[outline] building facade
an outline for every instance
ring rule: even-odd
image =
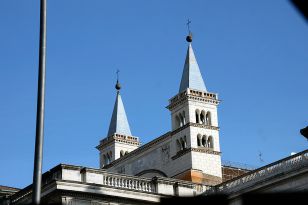
[[[190,181],[210,185],[214,185],[222,182],[221,158],[220,154],[219,133],[217,110],[219,102],[218,95],[207,90],[202,76],[190,41],[188,47],[181,80],[179,91],[176,95],[169,100],[168,108],[171,115],[171,131],[140,147],[139,138],[132,136],[130,130],[122,100],[119,93],[120,87],[118,81],[116,86],[117,90],[117,96],[107,137],[101,141],[97,148],[100,152],[100,168],[113,172],[139,176],[149,177],[160,176]]]
[[[170,112],[171,120],[170,131],[141,146],[140,138],[132,135],[120,92],[121,86],[118,80],[116,86],[116,98],[107,135],[98,144],[100,168],[92,168],[63,164],[55,167],[43,174],[42,187],[42,203],[57,203],[70,205],[79,204],[97,205],[110,204],[156,204],[169,197],[175,196],[179,197],[188,196],[207,196],[215,194],[226,194],[229,204],[241,204],[241,196],[248,193],[267,193],[293,191],[308,192],[308,150],[304,151],[255,170],[241,169],[229,166],[222,166],[221,157],[217,108],[220,102],[217,93],[209,92],[206,87],[192,48],[192,37],[188,36],[188,47],[178,94],[170,98],[167,108]],[[2,204],[24,204],[31,203],[32,184],[22,190],[18,190],[10,196],[2,200]]]

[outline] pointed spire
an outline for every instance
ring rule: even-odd
[[[111,120],[110,123],[107,137],[116,133],[119,134],[127,135],[131,136],[131,133],[125,110],[124,107],[120,93],[120,91],[121,87],[118,78],[117,81],[115,88],[117,89],[117,93],[116,100],[115,102]],[[118,75],[118,70],[117,73]]]
[[[183,71],[182,76],[179,92],[181,92],[187,89],[188,88],[190,88],[202,91],[207,92],[207,90],[204,82],[198,65],[195,57],[193,49],[191,44],[192,40],[192,34],[190,33],[187,37],[186,39],[189,43],[185,62]]]

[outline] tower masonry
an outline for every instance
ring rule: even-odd
[[[222,182],[221,161],[219,139],[219,132],[217,116],[217,106],[219,102],[217,94],[208,92],[195,57],[191,43],[193,38],[190,36],[186,39],[189,42],[179,91],[177,95],[171,98],[167,107],[171,113],[171,130],[136,149],[140,144],[138,138],[124,138],[119,139],[114,133],[126,136],[131,136],[123,105],[118,91],[118,93],[113,115],[109,129],[108,136],[114,136],[103,140],[98,147],[101,154],[101,167],[109,171],[150,178],[156,176],[167,177],[185,180],[208,185],[215,185]],[[104,163],[105,155],[111,148],[117,155],[119,152],[120,141],[122,146],[129,146],[133,151],[122,157],[118,158],[116,154],[109,163]],[[118,128],[115,131],[114,127]]]
[[[190,37],[188,48],[183,71],[179,92],[178,94],[169,100],[169,104],[167,107],[171,112],[171,117],[172,131],[174,134],[172,137],[175,145],[172,151],[175,156],[174,159],[181,156],[185,153],[190,153],[189,158],[186,158],[186,163],[190,164],[190,168],[174,177],[176,178],[209,184],[216,184],[222,181],[221,161],[219,139],[219,132],[217,112],[217,107],[219,103],[218,95],[207,91],[206,87],[204,82],[191,45],[192,38]]]

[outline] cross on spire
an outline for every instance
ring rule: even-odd
[[[117,89],[118,93],[121,88],[121,86],[119,82],[119,72],[120,72],[117,68],[117,73],[116,71],[117,77],[117,82],[115,88]]]
[[[190,33],[191,35],[190,27],[190,23],[191,23],[190,19],[187,19],[187,23],[186,23],[189,35]]]
[[[119,72],[120,72],[118,68],[116,72],[117,76],[117,82],[119,79]]]

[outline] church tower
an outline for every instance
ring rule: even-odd
[[[221,161],[219,139],[219,132],[217,112],[217,107],[219,103],[218,96],[216,93],[212,93],[207,90],[198,65],[194,53],[192,46],[192,38],[191,34],[186,39],[188,42],[188,46],[182,77],[178,94],[169,100],[169,105],[166,107],[171,111],[172,134],[174,148],[173,150],[174,160],[179,159],[178,166],[186,166],[184,165],[180,165],[185,163],[187,167],[186,170],[173,177],[180,179],[214,185],[222,182]],[[185,158],[185,161],[181,160],[182,155],[190,155],[189,159]]]
[[[120,93],[121,86],[118,80],[115,87],[117,91],[116,98],[107,136],[107,137],[101,140],[99,145],[96,147],[100,152],[100,169],[107,165],[121,157],[136,149],[140,146],[139,138],[132,136],[126,114]]]

